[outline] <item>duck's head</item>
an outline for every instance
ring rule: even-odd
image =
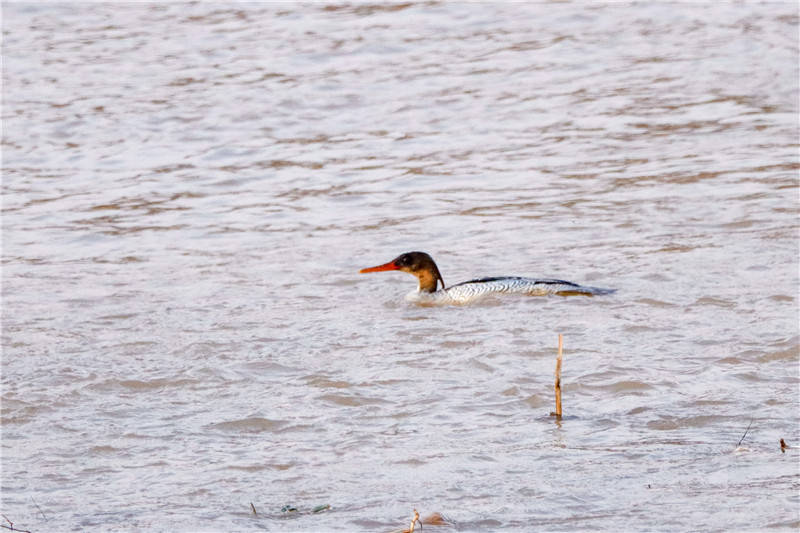
[[[387,263],[373,267],[362,269],[359,273],[365,273],[385,271],[398,270],[409,273],[417,277],[419,281],[419,291],[424,292],[435,292],[437,289],[437,283],[441,282],[443,290],[445,288],[445,284],[436,264],[428,254],[423,252],[414,251],[402,254],[391,261]]]

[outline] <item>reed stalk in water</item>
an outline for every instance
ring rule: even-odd
[[[556,409],[554,413],[551,413],[551,417],[553,415],[560,419],[562,415],[561,386],[561,370],[562,362],[563,340],[563,334],[558,334],[558,351],[555,375],[555,399]]]
[[[435,512],[424,518],[420,518],[420,515],[416,508],[413,511],[413,516],[409,527],[405,529],[392,531],[392,533],[414,533],[418,524],[419,530],[423,532],[423,524],[434,526],[447,526],[452,524],[439,513]]]
[[[414,515],[411,522],[410,526],[408,530],[405,530],[409,533],[413,533],[414,532],[416,523],[420,522],[420,529],[422,526],[419,518],[420,516],[417,510],[415,508],[413,511]]]

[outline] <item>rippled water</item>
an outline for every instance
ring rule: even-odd
[[[407,527],[414,508],[448,518],[441,530],[796,530],[800,525],[800,422],[798,154],[798,10],[795,3],[615,4],[37,4],[5,3],[3,9],[2,512],[19,528],[36,530],[389,531]],[[448,284],[488,274],[554,277],[619,290],[606,297],[501,297],[468,307],[419,307],[402,298],[417,282],[403,273],[356,274],[411,249],[432,253]],[[565,334],[563,420],[550,418],[557,333]]]

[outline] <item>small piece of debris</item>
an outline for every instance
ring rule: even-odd
[[[413,509],[414,516],[413,517],[410,526],[408,530],[405,530],[409,533],[413,533],[414,532],[416,523],[420,522],[420,528],[422,527],[419,518],[420,516],[417,510],[418,509]]]

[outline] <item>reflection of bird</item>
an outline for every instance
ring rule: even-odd
[[[407,252],[387,263],[369,268],[362,269],[359,273],[399,270],[416,276],[419,282],[418,291],[409,295],[409,299],[423,303],[468,303],[486,295],[498,293],[513,293],[539,296],[548,294],[567,295],[599,295],[612,293],[616,290],[584,286],[572,282],[554,279],[539,279],[513,276],[489,277],[471,280],[454,285],[447,288],[435,262],[426,252]],[[441,281],[441,290],[437,287]]]

